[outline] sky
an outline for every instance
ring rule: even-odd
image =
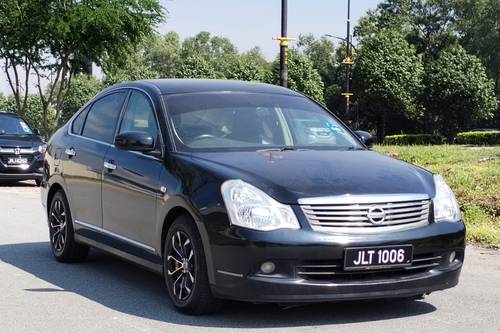
[[[278,41],[273,41],[272,36],[280,36],[281,0],[161,0],[162,5],[167,11],[165,22],[158,26],[157,31],[163,33],[174,30],[183,38],[195,35],[201,31],[207,31],[212,34],[229,38],[240,52],[246,51],[255,46],[259,46],[263,54],[268,60],[272,60],[278,54],[279,46]],[[346,32],[347,0],[288,0],[288,37],[297,37],[301,34],[311,33],[318,37],[328,34],[344,37]],[[355,26],[357,21],[369,9],[375,8],[379,0],[351,0],[351,18],[352,26]],[[3,71],[0,75],[0,93],[6,95],[10,94],[10,89]]]

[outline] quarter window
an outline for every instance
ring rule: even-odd
[[[83,127],[87,113],[88,113],[89,107],[86,108],[78,114],[78,115],[74,120],[72,124],[72,127],[71,132],[74,134],[80,135],[83,128]]]
[[[154,111],[148,98],[144,94],[137,92],[133,92],[130,97],[125,114],[124,115],[119,132],[121,134],[127,132],[143,132],[148,134],[157,141],[158,136],[158,128],[155,116]]]
[[[112,143],[116,126],[122,106],[126,96],[126,94],[125,91],[114,93],[100,99],[93,104],[88,114],[83,130],[83,136],[87,137],[108,143]]]

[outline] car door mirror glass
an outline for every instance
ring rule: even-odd
[[[120,149],[133,151],[146,152],[150,152],[155,149],[154,138],[147,133],[143,132],[126,132],[118,135],[115,139],[115,146]]]

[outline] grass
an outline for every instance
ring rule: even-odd
[[[456,145],[441,145],[439,146],[374,146],[375,150],[395,158],[415,164],[442,175],[453,190],[461,207],[462,215],[467,227],[467,240],[487,246],[500,247],[500,146],[492,147],[476,147]]]

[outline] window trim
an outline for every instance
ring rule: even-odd
[[[162,157],[164,153],[163,146],[164,148],[161,129],[159,122],[158,116],[152,98],[145,92],[141,90],[137,89],[133,89],[131,87],[125,101],[124,106],[120,114],[117,124],[114,137],[113,142],[119,134],[122,125],[125,117],[126,112],[127,112],[130,100],[134,92],[147,98],[149,103],[155,119],[155,123],[157,131],[157,138],[154,139],[157,140],[160,138],[159,142],[155,142],[155,147],[158,143],[161,146],[157,147],[162,153]],[[133,90],[138,90],[134,91]]]
[[[160,135],[161,146],[160,149],[162,155],[161,159],[157,157],[139,152],[130,152],[158,160],[164,160],[167,152],[167,145],[162,135],[164,135],[160,121],[159,114],[153,99],[149,93],[143,89],[133,86],[120,86],[122,87],[117,87],[98,95],[88,102],[78,111],[72,117],[68,122],[67,133],[70,136],[81,138],[90,141],[102,144],[107,146],[116,148],[114,143],[117,133],[117,128],[115,128],[115,135],[113,139],[113,144],[112,144],[73,133],[72,132],[72,126],[75,119],[86,107],[91,106],[98,100],[115,92],[122,90],[127,91],[127,95],[120,114],[119,121],[121,121],[122,114],[126,105],[128,105],[128,101],[131,90],[136,90],[146,95],[149,99],[154,111]],[[170,145],[175,151],[175,144],[171,135],[169,125],[166,118],[166,130],[171,142]],[[163,107],[166,111],[166,105],[163,100],[162,95],[160,95],[160,108]],[[165,119],[168,115],[164,115]],[[83,134],[83,127],[82,132]]]

